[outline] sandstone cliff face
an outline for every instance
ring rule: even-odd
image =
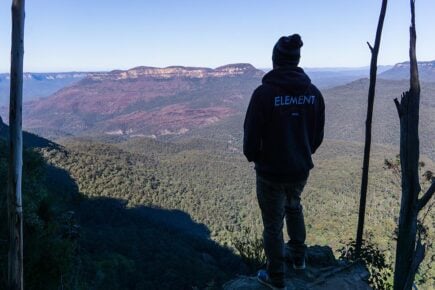
[[[234,77],[248,74],[255,75],[259,77],[263,76],[263,72],[256,69],[251,64],[230,64],[213,69],[209,68],[194,67],[172,66],[164,68],[149,67],[143,66],[130,69],[125,71],[117,70],[105,73],[97,72],[99,73],[90,73],[88,77],[92,80],[119,80],[145,78],[163,79],[178,78],[199,78],[197,79],[215,77]]]
[[[409,61],[407,62],[399,63],[395,65],[391,69],[386,71],[379,75],[380,78],[399,80],[409,80],[410,65]],[[435,61],[424,61],[418,62],[419,76],[421,81],[428,82],[435,82]]]
[[[307,258],[307,269],[296,271],[291,267],[287,267],[286,272],[286,282],[287,290],[367,290],[372,289],[368,284],[367,280],[369,274],[366,268],[359,264],[349,264],[335,259],[331,249],[328,247],[313,246],[308,249]],[[242,276],[224,284],[223,290],[263,290],[267,289],[257,281],[256,277]]]
[[[74,85],[65,88],[46,98],[24,104],[24,128],[46,135],[37,129],[57,131],[75,135],[94,133],[103,134],[135,136],[157,136],[173,134],[183,134],[194,128],[206,126],[220,121],[244,111],[253,90],[260,82],[263,72],[248,64],[234,64],[215,68],[170,67],[164,68],[138,67],[124,71],[119,71],[91,73],[84,79]]]

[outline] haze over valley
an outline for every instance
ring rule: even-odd
[[[213,131],[220,132],[214,137],[226,142],[236,142],[239,148],[244,115],[252,92],[260,83],[264,72],[248,64],[232,64],[216,68],[172,67],[163,68],[137,67],[129,70],[69,75],[65,75],[69,80],[73,77],[78,79],[45,98],[26,101],[24,105],[24,128],[50,139],[69,136],[94,136],[105,135],[123,137],[143,137],[171,139],[187,138],[192,135],[201,138],[209,138]],[[322,89],[327,109],[326,138],[354,142],[363,142],[368,84],[368,78],[358,78],[363,71],[343,70],[334,73],[346,76],[338,86]],[[374,143],[389,145],[398,145],[398,119],[393,103],[394,98],[400,97],[401,93],[407,89],[409,64],[401,63],[379,73],[374,116]],[[435,61],[420,63],[420,73],[423,80],[421,118],[422,152],[435,159],[435,135],[431,131],[431,125],[435,120],[435,102],[433,96],[435,92]],[[313,82],[328,83],[331,76],[315,74],[320,70],[312,72],[308,69],[308,74],[314,74]],[[5,107],[0,111],[5,121],[7,112]],[[41,86],[46,87],[47,79]]]

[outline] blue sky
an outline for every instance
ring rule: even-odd
[[[301,65],[305,67],[352,67],[367,66],[370,61],[370,54],[365,41],[373,43],[381,4],[380,0],[308,0],[302,1],[276,0],[92,0],[26,0],[25,53],[25,71],[42,72],[46,71],[97,70],[125,69],[141,65],[162,67],[176,65],[216,67],[227,63],[247,62],[261,68],[270,67],[272,47],[279,37],[297,32],[301,34],[305,44],[302,50]],[[408,59],[409,0],[390,0],[385,24],[379,64],[393,64]],[[435,0],[417,0],[418,60],[435,60]],[[9,72],[10,46],[10,0],[0,0],[0,72]]]

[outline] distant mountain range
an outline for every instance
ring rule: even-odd
[[[124,71],[117,70],[105,73],[90,73],[87,77],[72,85],[64,88],[49,97],[35,101],[27,102],[24,106],[24,126],[29,129],[46,135],[47,130],[56,132],[60,135],[69,134],[77,135],[95,132],[113,135],[146,136],[154,136],[185,133],[193,128],[206,126],[226,118],[244,110],[253,90],[259,83],[264,73],[248,64],[234,64],[215,68],[170,67],[164,68],[139,67]]]
[[[27,72],[23,74],[23,79],[24,81],[29,80],[34,80],[41,81],[46,80],[65,79],[69,79],[73,78],[76,79],[80,79],[85,77],[90,73],[86,72],[70,72],[48,73],[35,73]],[[0,81],[9,81],[11,76],[7,73],[2,73],[4,74],[0,74]]]
[[[384,72],[379,75],[380,78],[388,79],[401,80],[405,79],[408,80],[409,78],[410,66],[410,62],[402,62],[404,63],[399,63],[395,65],[391,69]],[[430,82],[435,82],[435,60],[433,61],[418,62],[419,76],[421,81]]]
[[[23,93],[24,101],[30,101],[49,96],[53,94],[57,91],[65,87],[73,84],[91,75],[94,79],[98,79],[98,75],[102,78],[106,78],[117,72],[122,74],[123,71],[117,70],[110,72],[67,72],[45,73],[34,73],[28,72],[24,74],[24,82]],[[369,67],[349,68],[343,67],[331,68],[303,68],[319,89],[326,89],[345,84],[361,78],[369,77]],[[381,78],[399,80],[408,78],[409,72],[409,61],[391,66],[378,66],[378,73]],[[0,75],[0,107],[8,105],[9,99],[9,74],[4,73]],[[420,66],[420,76],[422,81],[435,81],[435,72],[434,74],[435,61],[429,61],[427,62],[419,62]],[[212,69],[206,68],[189,68],[197,73],[204,71],[210,74]],[[130,73],[138,68],[126,71],[131,74],[118,77],[135,77]],[[262,68],[262,72],[267,72],[271,68]],[[140,67],[146,70],[147,67]],[[181,67],[171,67],[174,68],[183,68]]]
[[[29,101],[43,97],[49,96],[64,87],[72,84],[86,77],[88,73],[82,72],[66,72],[64,73],[25,73],[23,77],[24,82],[23,87],[23,97],[24,101]],[[0,106],[4,106],[8,104],[9,100],[9,93],[10,78],[9,74],[0,74]]]
[[[369,78],[369,67],[351,68],[347,68],[343,67],[341,68],[306,68],[304,69],[311,79],[316,86],[320,89],[327,89],[332,88],[336,86],[343,85],[362,78]],[[379,74],[392,68],[392,66],[378,66],[377,70]]]
[[[240,140],[243,117],[252,92],[261,82],[264,71],[257,69],[249,64],[231,64],[214,69],[206,68],[173,66],[164,68],[138,67],[127,70],[81,74],[35,75],[45,80],[54,78],[63,79],[80,79],[49,96],[38,100],[29,101],[24,104],[24,127],[33,132],[51,138],[70,136],[103,134],[111,136],[136,137],[171,138],[184,135],[201,137],[213,135],[230,136]],[[337,81],[339,85],[322,91],[326,99],[329,116],[327,124],[327,138],[362,142],[364,118],[368,86],[368,78],[357,79],[362,71],[351,71],[351,73],[308,70],[306,71],[318,86],[317,76],[326,83]],[[409,69],[409,63],[400,63],[379,75],[377,99],[375,105],[375,141],[384,144],[397,144],[398,136],[396,115],[392,100],[408,88],[408,80],[399,80]],[[431,141],[433,135],[426,131],[435,120],[435,104],[431,98],[435,93],[435,82],[430,82],[435,62],[420,62],[420,75],[423,79],[422,96],[422,129]],[[425,144],[426,153],[434,157],[435,151]],[[0,113],[6,119],[7,113],[4,107]],[[34,79],[33,74],[25,77]],[[381,122],[377,125],[376,118]]]

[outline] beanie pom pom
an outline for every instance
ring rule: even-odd
[[[293,48],[301,48],[303,45],[303,43],[299,34],[294,34],[288,37],[289,41],[289,46]]]
[[[274,66],[297,66],[299,62],[300,56],[300,49],[303,45],[303,43],[300,34],[295,34],[288,36],[282,36],[275,45],[273,51],[272,55],[272,59]]]

